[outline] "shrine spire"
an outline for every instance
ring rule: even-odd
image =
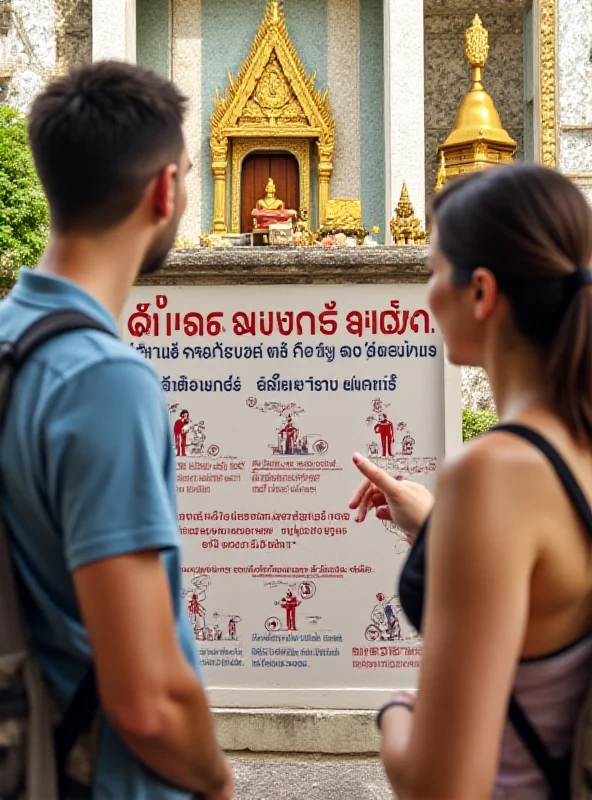
[[[277,24],[282,20],[285,19],[284,0],[267,0],[266,11],[266,15],[270,22]]]

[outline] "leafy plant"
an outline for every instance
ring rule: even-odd
[[[498,423],[498,416],[493,412],[485,410],[477,411],[472,411],[465,408],[463,411],[462,423],[463,439],[466,442],[475,437],[485,432]]]
[[[49,215],[46,200],[35,170],[27,141],[26,120],[16,110],[0,104],[0,296],[4,296],[14,283],[19,266],[35,266],[45,246],[49,228]]]

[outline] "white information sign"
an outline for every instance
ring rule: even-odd
[[[374,518],[358,525],[347,504],[359,480],[351,455],[359,450],[390,471],[431,486],[444,452],[444,359],[442,342],[426,309],[424,286],[418,285],[135,287],[121,322],[124,339],[155,366],[166,393],[177,463],[177,498],[184,559],[184,601],[199,646],[206,679],[217,703],[233,706],[373,707],[366,693],[414,685],[422,645],[400,611],[396,583],[408,547],[399,530]]]

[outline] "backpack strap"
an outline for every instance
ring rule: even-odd
[[[0,427],[2,424],[7,410],[14,379],[20,369],[31,355],[41,346],[52,339],[65,333],[77,330],[88,329],[97,330],[113,336],[114,334],[103,325],[93,318],[76,310],[64,309],[51,312],[39,318],[28,327],[15,342],[5,341],[0,343]]]
[[[60,722],[55,731],[54,740],[56,767],[61,790],[60,797],[65,796],[64,788],[68,780],[66,773],[68,758],[79,737],[89,729],[99,709],[99,700],[94,667],[90,667],[80,683],[65,711]]]
[[[92,317],[73,309],[64,309],[51,312],[39,318],[28,327],[15,342],[0,342],[0,427],[5,419],[16,376],[31,355],[46,343],[60,335],[77,330],[96,330],[114,336],[112,332]],[[90,667],[71,700],[55,733],[55,752],[58,780],[63,788],[68,756],[81,733],[87,730],[97,712],[99,705],[94,669]],[[17,652],[27,649],[27,636],[22,624],[15,584],[13,562],[9,557],[2,560],[3,573],[6,586],[10,585],[13,590],[8,592],[8,616],[1,639],[7,648]],[[6,528],[0,519],[0,553],[9,554],[10,550]],[[35,709],[31,708],[29,713],[35,713]],[[30,698],[34,705],[35,698]],[[61,789],[59,796],[63,796]]]
[[[516,733],[547,780],[553,793],[552,797],[561,800],[569,789],[569,758],[553,758],[514,695],[511,695],[508,714]],[[537,432],[525,426],[513,424],[501,424],[491,430],[510,433],[526,440],[542,453],[550,463],[589,534],[592,539],[592,509],[580,485],[562,456],[550,442]]]

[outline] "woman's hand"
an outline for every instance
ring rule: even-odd
[[[356,521],[361,523],[374,507],[378,519],[391,521],[405,532],[409,539],[413,540],[432,509],[434,497],[423,485],[393,477],[357,452],[353,457],[354,463],[364,478],[351,500],[349,505],[350,509],[357,510]]]

